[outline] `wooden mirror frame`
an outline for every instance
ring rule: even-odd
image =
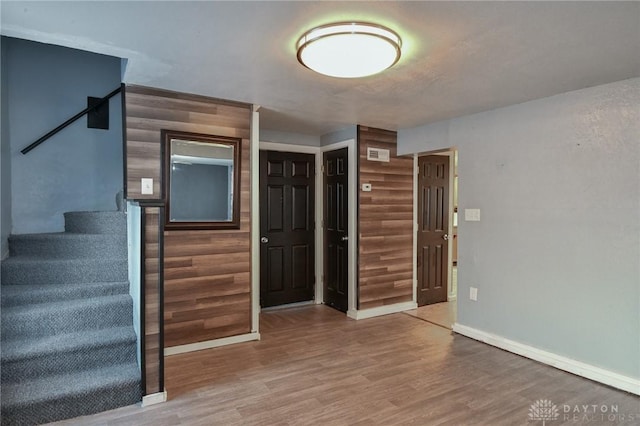
[[[165,229],[172,230],[240,229],[240,198],[241,154],[242,142],[241,138],[236,138],[196,133],[167,130],[161,130],[163,169],[162,173],[163,181],[163,191],[162,196],[166,206],[165,223]],[[233,174],[232,219],[228,221],[171,221],[171,172],[172,168],[171,159],[171,154],[172,150],[171,143],[172,139],[177,139],[202,143],[211,143],[228,145],[234,147],[233,158]]]

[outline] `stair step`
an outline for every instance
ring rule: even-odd
[[[132,298],[127,294],[70,301],[64,301],[41,304],[7,307],[2,309],[1,318],[2,341],[57,335],[85,330],[94,330],[107,327],[132,326]]]
[[[111,259],[107,258],[83,259],[46,259],[24,256],[15,256],[2,261],[1,268],[2,285],[36,285],[54,283],[106,282],[117,281],[128,281],[128,260],[124,258]]]
[[[129,283],[125,281],[123,282],[58,284],[2,286],[1,298],[3,307],[8,307],[21,305],[47,303],[59,301],[65,301],[98,297],[122,294],[128,294],[129,290]]]
[[[65,223],[65,228],[66,232],[96,234],[118,234],[127,235],[127,222],[125,213],[118,211],[102,211],[100,212],[70,212],[64,213]]]
[[[11,340],[2,342],[2,358],[1,373],[3,385],[12,382],[16,382],[54,374],[68,373],[102,367],[106,365],[123,364],[136,361],[136,335],[132,327],[116,327],[112,328],[69,333],[30,339]]]
[[[0,374],[1,382],[1,425],[26,425],[46,423],[95,413],[139,402],[141,398],[141,375],[137,360],[137,337],[133,327],[133,302],[129,293],[128,270],[127,223],[124,212],[73,212],[65,214],[65,233],[14,235],[9,238],[10,257],[1,262],[0,293],[2,308],[0,312],[1,356]]]
[[[127,363],[93,370],[43,377],[10,384],[3,384],[1,397],[2,401],[2,425],[10,425],[37,424],[91,414],[137,403],[141,400],[140,379],[140,371],[136,363]]]
[[[28,234],[14,235],[9,237],[10,256],[37,256],[50,259],[99,257],[106,258],[127,258],[127,236],[122,234],[91,234],[62,232],[58,233]]]

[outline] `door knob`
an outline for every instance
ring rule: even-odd
[[[348,236],[344,236],[340,239],[343,241],[348,241]]]
[[[260,240],[261,242],[262,243],[268,243],[269,241],[270,240],[266,237],[264,235],[263,238],[262,236]]]
[[[449,238],[448,234],[444,234],[442,238],[445,240],[448,240]]]

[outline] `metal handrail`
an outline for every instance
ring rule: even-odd
[[[91,112],[101,106],[111,98],[122,91],[122,85],[104,97],[97,102],[93,105],[86,108],[63,123],[41,137],[20,151],[22,154],[26,154],[54,135],[68,126],[86,114]]]

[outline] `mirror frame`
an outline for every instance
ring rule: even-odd
[[[242,138],[237,138],[169,130],[163,129],[161,132],[162,146],[163,168],[162,174],[163,180],[163,192],[162,196],[166,206],[165,221],[165,229],[170,230],[204,230],[227,229],[240,229],[240,194],[241,158]],[[228,145],[234,147],[233,162],[233,201],[232,220],[228,221],[171,221],[171,202],[170,198],[171,180],[171,143],[172,139],[178,139],[203,143],[211,143]]]

